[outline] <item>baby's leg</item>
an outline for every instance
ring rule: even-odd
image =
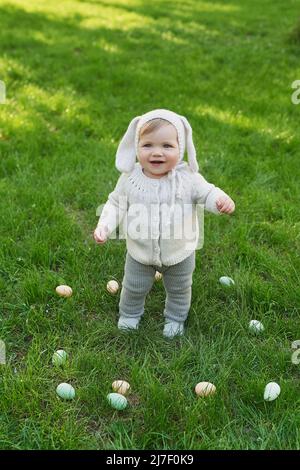
[[[183,323],[186,319],[188,315],[191,303],[192,287],[192,278],[195,267],[195,251],[190,256],[178,264],[168,267],[163,273],[163,280],[167,295],[165,304],[164,315],[166,319],[166,323],[171,322],[175,322],[182,326],[179,333],[183,333]]]
[[[140,319],[144,312],[144,306],[147,293],[149,292],[154,282],[155,270],[152,266],[144,265],[133,259],[127,251],[125,266],[125,270],[119,304],[119,311],[120,319],[118,324],[119,328],[131,328],[136,329]]]

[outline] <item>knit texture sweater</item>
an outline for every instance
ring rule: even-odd
[[[199,230],[197,214],[197,205],[203,205],[204,209],[215,214],[219,214],[216,204],[217,199],[221,196],[227,195],[221,189],[210,183],[199,173],[194,173],[185,162],[181,162],[176,167],[175,179],[170,177],[171,172],[160,178],[151,178],[145,175],[140,163],[136,163],[132,172],[121,174],[114,190],[110,193],[101,213],[98,226],[107,226],[109,237],[122,222],[122,228],[125,235],[128,253],[137,261],[147,265],[159,266],[170,266],[181,262],[196,249],[199,238]]]

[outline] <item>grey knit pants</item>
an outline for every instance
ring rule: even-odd
[[[164,313],[165,318],[178,322],[182,322],[186,320],[191,305],[192,283],[192,277],[195,266],[195,252],[179,263],[172,266],[164,266],[159,267],[152,265],[145,265],[138,262],[132,258],[127,251],[126,257],[124,278],[123,279],[119,305],[119,312],[120,316],[130,318],[139,318],[143,315],[146,296],[150,290],[153,284],[156,270],[163,274],[163,281],[166,292],[166,297]]]

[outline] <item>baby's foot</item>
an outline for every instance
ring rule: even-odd
[[[134,330],[138,329],[140,319],[139,318],[131,317],[133,318],[123,317],[121,316],[119,319],[118,324],[118,328],[121,330]]]
[[[171,320],[166,320],[164,327],[163,334],[164,336],[168,338],[172,338],[175,336],[179,335],[179,336],[183,335],[184,331],[184,322],[179,322]]]

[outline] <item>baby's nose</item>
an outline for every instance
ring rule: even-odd
[[[155,148],[153,150],[153,155],[161,155],[163,153],[161,148],[159,147]]]

